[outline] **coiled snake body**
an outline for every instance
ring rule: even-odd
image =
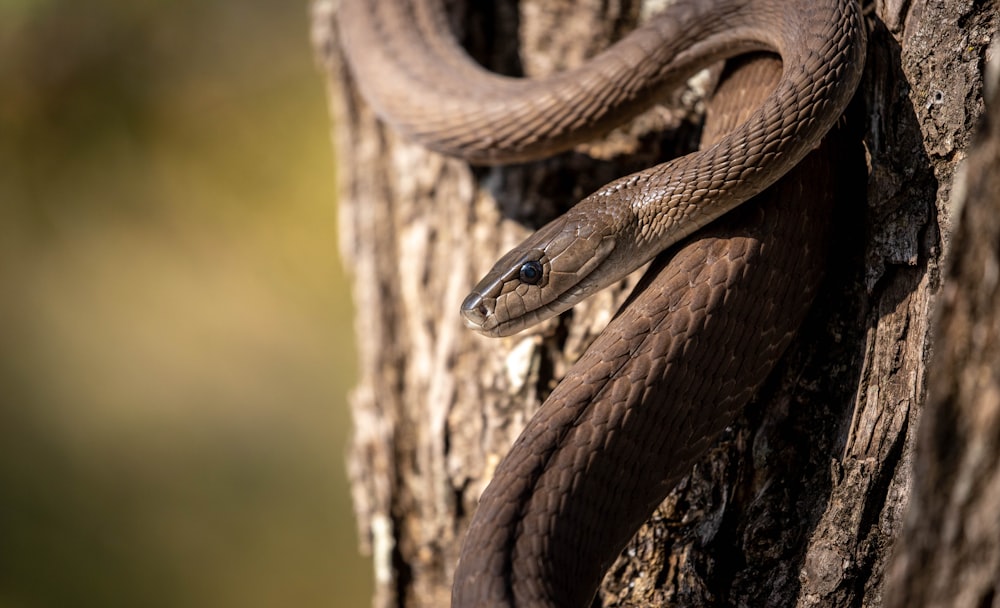
[[[668,247],[769,187],[807,155],[841,115],[860,78],[866,41],[856,0],[676,0],[661,15],[578,68],[544,79],[511,79],[488,72],[472,61],[450,33],[439,0],[342,0],[338,19],[342,43],[361,92],[383,118],[400,131],[431,148],[482,164],[522,161],[564,150],[631,118],[650,104],[664,88],[678,85],[697,70],[725,58],[757,50],[781,56],[781,75],[772,91],[744,121],[710,147],[610,183],[537,232],[498,261],[461,306],[467,325],[489,335],[507,335],[558,313],[627,275]],[[736,234],[712,234],[689,245],[648,281],[555,390],[500,464],[471,524],[455,576],[453,606],[583,606],[591,599],[603,574],[636,529],[759,386],[793,333],[812,294],[798,273],[815,273],[815,251],[808,251],[806,214],[800,204],[770,204],[740,211],[749,227]]]

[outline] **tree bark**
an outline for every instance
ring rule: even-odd
[[[997,95],[1000,63],[993,61],[987,80],[993,85],[984,122],[956,184],[953,208],[955,225],[937,320],[934,352],[929,379],[929,396],[915,448],[913,496],[889,581],[889,606],[996,606],[1000,601],[1000,376],[1000,194],[1000,99]],[[995,43],[992,52],[1000,52]]]
[[[996,1],[892,1],[866,6],[870,29],[867,71],[849,117],[864,144],[864,155],[843,162],[860,168],[862,186],[840,203],[832,255],[823,290],[794,343],[758,397],[644,526],[609,573],[596,602],[603,606],[676,604],[681,605],[879,606],[893,542],[899,534],[912,483],[911,461],[944,457],[914,440],[928,380],[932,303],[939,289],[942,252],[947,248],[954,178],[982,109],[983,66],[1000,14]],[[539,404],[616,311],[638,276],[576,307],[572,313],[509,339],[482,339],[463,328],[456,309],[467,291],[503,252],[591,191],[616,177],[694,148],[704,78],[598,143],[542,162],[479,169],[410,144],[377,121],[355,90],[338,51],[334,25],[336,0],[314,1],[314,40],[328,76],[339,169],[342,255],[353,277],[361,377],[351,399],[355,426],[349,461],[362,546],[374,558],[377,606],[446,606],[463,533],[493,470]],[[478,61],[499,73],[541,75],[578,63],[632,29],[648,8],[632,0],[497,0],[488,3],[454,2],[454,27]],[[897,551],[906,556],[914,545],[903,542]]]

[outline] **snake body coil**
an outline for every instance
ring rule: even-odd
[[[408,136],[434,149],[481,163],[517,162],[564,150],[633,117],[663,89],[681,83],[696,70],[724,58],[755,51],[773,52],[782,58],[781,75],[771,93],[739,125],[708,148],[614,181],[541,229],[501,259],[461,306],[468,326],[490,335],[507,335],[560,312],[633,271],[671,245],[764,190],[802,160],[841,115],[858,82],[864,58],[864,33],[856,0],[677,0],[655,19],[577,69],[543,79],[512,79],[489,73],[474,63],[450,35],[440,3],[429,0],[342,0],[339,35],[362,93],[384,119]],[[808,248],[807,212],[774,204],[739,210],[751,227],[740,236],[715,234],[687,247],[638,293],[550,396],[499,467],[475,514],[455,577],[454,606],[582,606],[591,599],[603,574],[629,537],[763,380],[794,331],[812,291],[789,279],[799,273],[816,274],[816,251],[788,255],[772,250]]]

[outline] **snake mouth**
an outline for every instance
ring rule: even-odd
[[[512,335],[552,315],[547,313],[546,308],[530,311],[520,316],[502,321],[495,311],[497,303],[496,298],[473,292],[462,302],[461,313],[466,327],[486,336],[491,337],[504,337]]]
[[[461,306],[461,313],[466,327],[488,337],[504,337],[512,335],[541,320],[537,311],[532,311],[518,317],[501,321],[495,311],[498,299],[473,291],[463,302]]]
[[[463,302],[460,310],[467,328],[489,337],[506,337],[517,333],[525,329],[568,310],[586,295],[579,289],[574,289],[569,292],[561,295],[554,300],[519,316],[501,321],[495,310],[498,299],[475,292],[469,294]]]
[[[519,332],[530,324],[526,317],[519,317],[501,322],[495,311],[497,303],[496,298],[483,295],[477,292],[473,292],[462,302],[461,313],[466,327],[488,337],[505,337]]]

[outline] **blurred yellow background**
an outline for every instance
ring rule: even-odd
[[[350,300],[337,256],[333,168],[323,80],[309,48],[307,3],[271,0],[0,0],[0,581],[0,608],[71,607],[254,607],[369,606],[371,576],[367,560],[359,557],[342,459],[350,420],[344,397],[354,378]]]

